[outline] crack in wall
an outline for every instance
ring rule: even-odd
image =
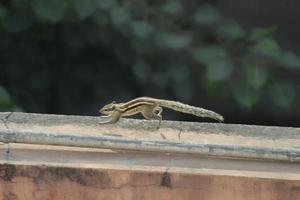
[[[3,123],[6,129],[9,130],[10,129],[8,125],[9,119],[14,112],[11,112],[9,113],[3,118],[1,120]]]
[[[8,142],[6,152],[6,163],[9,164],[10,160],[10,145]]]
[[[181,128],[179,129],[178,138],[179,142],[181,142],[181,137],[182,129]]]
[[[166,140],[166,138],[164,134],[162,133],[160,133],[161,137],[165,140]]]
[[[178,185],[170,187],[161,186],[160,184],[152,184],[136,185],[127,183],[116,187],[111,186],[113,187],[106,188],[109,189],[118,190],[128,187],[136,189],[137,188],[154,187],[156,187],[176,190],[177,189],[195,190],[210,191],[210,189],[208,188],[199,187],[189,186],[184,186]],[[96,186],[95,188],[97,188]]]
[[[120,190],[120,189],[128,187],[133,188],[137,188],[152,187],[158,187],[156,186],[160,187],[160,185],[156,183],[150,184],[137,185],[128,183],[123,184],[118,186],[112,186],[106,189],[109,189]]]
[[[148,184],[138,185],[127,183],[126,183],[119,186],[112,186],[105,189],[109,189],[118,190],[129,187],[132,188],[137,188],[154,187],[161,187],[169,189],[180,189],[195,190],[199,190],[210,191],[208,190],[210,189],[201,187],[187,186],[183,186],[179,185],[166,187],[167,186],[163,186],[160,184],[156,183]],[[96,186],[95,188],[97,188]]]

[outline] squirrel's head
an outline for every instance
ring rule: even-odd
[[[106,105],[99,110],[100,113],[102,114],[109,115],[115,110],[116,106],[116,102],[115,101],[111,102],[112,103]]]

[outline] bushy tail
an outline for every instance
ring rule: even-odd
[[[220,122],[224,121],[224,120],[223,116],[215,112],[206,109],[188,105],[180,102],[174,101],[164,100],[160,100],[159,102],[160,106],[166,107],[167,108],[172,109],[179,112],[191,114],[200,117],[206,117],[214,119]]]

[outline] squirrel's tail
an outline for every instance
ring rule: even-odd
[[[188,105],[180,102],[175,101],[163,100],[159,100],[159,105],[163,107],[164,107],[177,111],[194,115],[200,117],[206,117],[214,119],[220,122],[223,122],[224,120],[223,116],[215,112],[206,109]]]

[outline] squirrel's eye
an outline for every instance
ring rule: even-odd
[[[104,111],[113,111],[114,109],[114,107],[109,107],[104,109],[106,110]]]

